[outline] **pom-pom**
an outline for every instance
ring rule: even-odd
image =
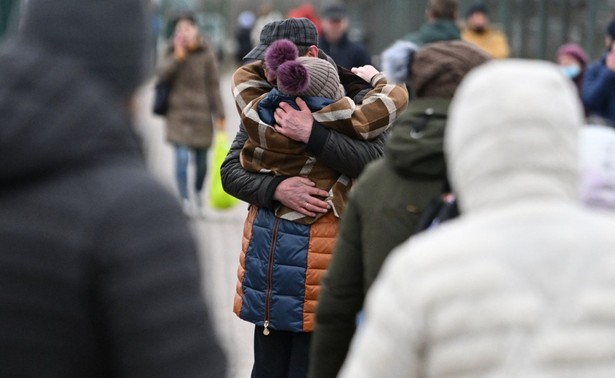
[[[305,66],[299,62],[293,60],[282,64],[278,67],[277,76],[277,84],[278,88],[282,93],[293,96],[300,95],[308,89],[310,84],[309,72]]]
[[[286,62],[295,60],[298,56],[298,50],[294,43],[287,39],[282,39],[274,42],[270,45],[266,52],[265,57],[265,63],[267,69],[273,72],[277,72],[280,65]]]

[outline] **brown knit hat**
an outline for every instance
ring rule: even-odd
[[[299,57],[295,60],[286,62],[280,65],[276,72],[278,89],[288,95],[312,97],[322,97],[334,100],[338,100],[344,96],[344,91],[336,67],[326,60],[313,57]]]
[[[431,97],[452,98],[454,93],[461,81],[470,70],[477,66],[490,60],[490,56],[479,48],[470,43],[463,41],[445,41],[428,44],[418,50],[415,54],[412,63],[410,79],[410,85],[415,97]]]

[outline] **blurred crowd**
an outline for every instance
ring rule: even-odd
[[[230,312],[253,326],[253,378],[340,377],[610,377],[615,369],[615,169],[615,19],[605,28],[603,55],[592,57],[575,41],[563,44],[551,61],[513,58],[505,33],[491,22],[488,6],[479,2],[461,10],[457,0],[427,0],[424,23],[380,52],[370,52],[351,31],[350,10],[341,2],[316,9],[308,2],[283,14],[267,4],[256,14],[246,10],[238,15],[231,90],[221,89],[220,51],[204,32],[195,13],[179,13],[164,28],[147,0],[28,0],[18,31],[0,45],[0,108],[5,119],[0,138],[0,306],[0,377],[225,377],[228,373],[227,358],[201,286],[203,277],[189,220],[204,216],[211,149],[228,118],[221,97],[231,95],[241,123],[219,171],[223,190],[248,204],[238,252],[237,285]],[[134,124],[136,91],[149,79],[154,56],[158,100],[164,102],[165,141],[173,148],[176,194],[165,189],[147,170]],[[169,29],[162,46],[152,43],[152,18],[156,36]]]

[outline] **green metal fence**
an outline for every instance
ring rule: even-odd
[[[509,39],[513,57],[534,58],[553,60],[557,49],[562,43],[575,42],[583,46],[592,58],[598,57],[604,49],[604,37],[606,25],[615,15],[615,0],[486,0],[481,1],[488,6],[491,20],[505,31]],[[353,13],[353,20],[362,31],[367,45],[373,54],[377,54],[397,39],[409,32],[415,30],[424,22],[427,0],[350,0],[346,2]],[[460,13],[459,21],[463,22],[465,10],[476,0],[460,0]]]
[[[581,44],[592,58],[597,58],[604,49],[604,32],[606,25],[615,15],[615,0],[482,0],[490,9],[491,19],[505,31],[509,39],[513,56],[518,57],[547,59],[552,60],[558,47],[565,42],[575,42]],[[344,2],[349,8],[352,26],[356,34],[360,35],[371,53],[377,55],[398,38],[416,29],[424,22],[427,0],[312,0],[317,10],[323,5],[336,1]],[[197,6],[203,10],[210,11],[214,10],[226,18],[226,37],[232,36],[234,24],[238,13],[244,9],[256,8],[263,1],[245,0],[157,0],[156,2],[164,6]],[[0,0],[0,39],[12,24],[11,16],[16,14],[22,0]],[[307,0],[269,0],[283,13]],[[460,0],[460,22],[466,9],[477,0]]]

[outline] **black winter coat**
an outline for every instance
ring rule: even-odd
[[[0,296],[0,377],[223,377],[225,370],[225,358],[213,334],[201,291],[199,266],[194,242],[177,202],[147,171],[129,121],[104,88],[87,76],[73,63],[22,43],[5,45],[0,54],[0,113],[3,119],[0,129]]]

